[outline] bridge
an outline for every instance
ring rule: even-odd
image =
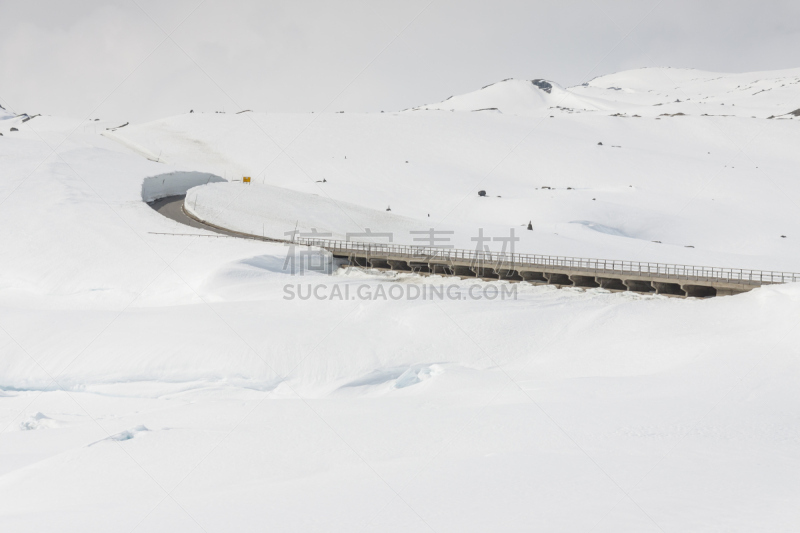
[[[480,251],[322,239],[297,238],[289,241],[242,233],[223,228],[188,214],[183,209],[184,196],[173,196],[150,203],[152,207],[165,216],[189,226],[205,229],[228,236],[317,247],[329,251],[333,256],[358,267],[491,280],[525,281],[530,283],[566,287],[601,288],[614,292],[624,291],[672,296],[705,298],[743,293],[763,285],[800,282],[800,274],[796,273],[644,262]]]
[[[297,238],[294,243],[322,248],[355,266],[401,271],[496,280],[521,281],[565,287],[601,288],[611,291],[626,291],[674,296],[703,298],[737,294],[751,290],[762,285],[800,281],[800,274],[793,273],[642,262],[494,252],[482,252],[466,250],[318,239]]]

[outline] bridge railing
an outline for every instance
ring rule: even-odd
[[[323,248],[335,254],[346,255],[355,254],[377,258],[393,255],[400,256],[409,261],[432,262],[467,262],[475,266],[515,270],[519,268],[534,270],[538,268],[555,267],[568,270],[589,271],[597,275],[619,276],[627,274],[648,277],[717,281],[752,284],[766,284],[796,282],[800,281],[800,273],[671,264],[542,255],[479,251],[439,247],[429,247],[321,239],[296,238],[294,243]]]

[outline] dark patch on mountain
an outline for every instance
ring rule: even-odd
[[[545,80],[541,79],[535,79],[530,82],[540,89],[550,94],[552,90],[552,84]]]

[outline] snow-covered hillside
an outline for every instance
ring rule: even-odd
[[[367,220],[385,219],[386,210],[417,223],[383,221],[377,230],[395,232],[394,241],[415,244],[408,228],[413,225],[455,231],[452,243],[462,248],[474,248],[472,240],[483,227],[486,235],[508,235],[512,227],[520,237],[519,252],[790,271],[800,265],[800,218],[798,214],[800,151],[798,121],[732,116],[702,116],[694,102],[669,104],[672,116],[657,116],[666,110],[649,104],[674,90],[671,85],[651,79],[658,73],[681,74],[685,86],[711,92],[699,80],[711,74],[673,69],[646,69],[608,76],[614,84],[633,88],[603,91],[618,101],[596,97],[604,78],[593,80],[589,86],[564,90],[554,84],[508,81],[446,101],[461,111],[447,112],[418,110],[397,113],[298,115],[262,114],[188,114],[116,130],[105,134],[150,159],[213,173],[231,181],[250,175],[254,182],[243,191],[241,181],[214,188],[223,196],[214,201],[209,189],[198,197],[225,222],[242,231],[282,236],[296,226],[307,233],[314,226],[340,236],[351,231],[357,215],[350,216],[345,227],[302,220],[271,217],[281,196],[259,188],[264,183],[328,200],[330,221],[341,218],[348,203],[373,211]],[[730,75],[726,87],[745,79],[774,79],[787,84],[764,95],[739,96],[735,109],[749,109],[763,117],[800,108],[800,84],[791,83],[790,72],[800,79],[800,69],[770,74]],[[652,82],[660,97],[647,92],[640,77]],[[472,108],[498,107],[502,112],[471,112]],[[569,111],[552,108],[559,102],[571,102]],[[317,205],[320,200],[310,197],[297,205]],[[633,103],[642,94],[648,103]]]
[[[452,97],[440,103],[417,107],[412,110],[476,111],[494,111],[510,114],[536,117],[574,113],[609,114],[632,118],[688,115],[693,116],[733,116],[745,118],[770,118],[792,120],[800,115],[800,69],[790,69],[779,71],[733,74],[698,71],[693,69],[645,68],[598,77],[580,86],[565,89],[553,81],[538,79],[529,81],[508,79],[468,94]]]
[[[539,79],[529,81],[509,79],[486,86],[479,90],[468,94],[451,97],[441,103],[413,108],[413,111],[428,110],[494,112],[526,116],[542,116],[563,109],[571,112],[590,111],[614,111],[614,103],[605,101],[601,98],[581,97],[551,81]]]
[[[792,120],[798,117],[800,106],[800,68],[774,71],[732,74],[699,71],[693,69],[645,68],[598,77],[583,85],[570,90],[579,96],[609,99],[619,105],[639,106],[642,110],[642,116],[663,113],[708,116],[735,116],[743,118],[774,118],[780,120]],[[655,108],[645,112],[644,107]]]
[[[188,191],[188,210],[252,233],[316,228],[340,235],[363,226],[396,234],[394,242],[407,242],[414,227],[455,230],[453,244],[472,248],[478,227],[493,238],[517,229],[521,251],[800,271],[798,119],[766,119],[799,108],[800,85],[788,83],[794,72],[724,75],[718,90],[703,72],[670,70],[688,95],[759,113],[725,117],[695,113],[666,117],[634,111],[684,105],[670,83],[648,78],[656,68],[598,78],[585,87],[544,90],[527,82],[505,82],[453,100],[464,107],[367,114],[188,114],[134,126],[40,116],[0,121],[0,486],[0,531],[483,531],[794,531],[800,487],[798,362],[800,286],[767,286],[739,296],[700,300],[517,284],[517,299],[467,298],[473,288],[499,291],[508,283],[351,270],[296,273],[286,267],[291,246],[223,237],[166,219],[143,201]],[[287,298],[287,285],[363,294],[453,284],[453,299]],[[720,91],[757,79],[788,81],[762,94],[727,96]],[[550,107],[560,96],[574,98],[572,111]],[[472,113],[473,103],[501,110]]]

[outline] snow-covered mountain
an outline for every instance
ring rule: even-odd
[[[507,79],[467,94],[451,97],[442,102],[413,108],[413,110],[476,111],[492,111],[525,116],[545,116],[567,113],[590,113],[645,117],[673,115],[716,116],[734,116],[746,118],[764,118],[793,119],[799,115],[800,69],[737,74],[728,74],[700,71],[692,69],[644,68],[598,77],[582,85],[565,89],[553,81],[536,79],[530,81]],[[728,106],[721,109],[713,106]]]
[[[674,69],[642,69],[596,78],[583,87],[562,88],[552,81],[505,81],[437,104],[394,113],[277,114],[188,114],[132,125],[41,116],[0,120],[0,531],[346,531],[707,531],[793,531],[800,473],[798,412],[800,286],[778,284],[733,297],[701,300],[518,284],[517,299],[469,299],[473,289],[499,291],[508,283],[351,270],[295,275],[285,265],[292,246],[229,238],[179,224],[152,210],[144,200],[188,192],[187,208],[229,228],[278,236],[296,227],[341,236],[364,227],[412,244],[414,228],[454,231],[452,245],[475,249],[474,236],[505,237],[515,228],[523,252],[799,271],[800,130],[798,69],[770,73],[716,74]],[[374,294],[452,283],[453,299],[287,298],[286,285],[319,288],[318,294]]]
[[[601,98],[579,96],[554,82],[542,79],[524,80],[507,79],[484,87],[477,91],[452,97],[440,103],[413,108],[414,111],[423,110],[468,111],[493,111],[524,116],[540,116],[552,110],[587,111],[609,111],[615,109],[614,103],[605,101]]]

